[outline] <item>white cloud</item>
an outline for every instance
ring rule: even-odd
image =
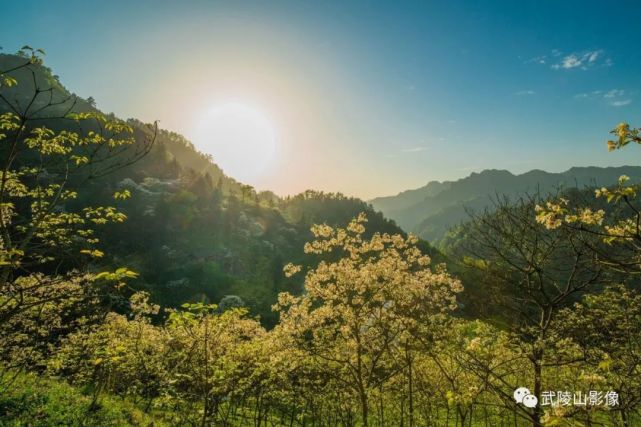
[[[572,54],[564,57],[561,62],[553,65],[552,68],[557,69],[561,68],[568,69],[574,68],[578,67],[582,65],[582,59],[581,59],[576,55]]]
[[[625,91],[620,89],[612,89],[604,94],[604,98],[613,98],[623,96],[625,95]]]
[[[597,90],[590,92],[579,93],[573,96],[578,99],[585,99],[604,100],[608,105],[616,107],[620,107],[628,105],[633,101],[628,98],[622,99],[627,96],[630,96],[625,90],[621,89],[612,89],[607,91]]]
[[[602,98],[600,97],[607,98],[612,98],[624,94],[623,90],[615,89],[605,92],[601,90],[597,90],[590,92],[579,93],[573,96],[576,98]]]
[[[626,99],[624,100],[619,100],[610,102],[610,105],[616,107],[620,107],[629,105],[633,101],[630,99]]]
[[[532,90],[523,90],[515,92],[515,95],[520,95],[518,96],[527,95],[534,95],[536,92]]]
[[[546,64],[546,63],[548,60],[548,59],[547,55],[541,55],[543,56],[534,57],[530,59],[525,61],[525,64],[531,63]]]
[[[611,58],[603,58],[604,51],[600,49],[596,50],[591,50],[580,52],[575,52],[564,55],[558,50],[553,51],[553,56],[562,58],[557,62],[551,65],[551,68],[557,70],[564,69],[566,70],[578,68],[585,70],[598,65],[611,66],[612,62]]]
[[[413,153],[420,152],[428,150],[428,147],[422,146],[416,146],[418,147],[406,148],[401,150],[402,152],[407,153]]]

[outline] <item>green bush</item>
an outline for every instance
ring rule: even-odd
[[[129,402],[124,400],[108,397],[101,399],[97,404],[92,406],[92,398],[81,391],[61,381],[28,375],[20,375],[9,384],[4,386],[0,396],[0,426],[5,427],[27,426],[31,427],[70,426],[163,426],[163,423],[142,411]]]

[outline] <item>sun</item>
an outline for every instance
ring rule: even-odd
[[[273,124],[261,111],[243,103],[233,102],[214,106],[205,112],[197,124],[193,139],[194,145],[201,151],[211,155],[215,163],[219,165],[227,175],[242,182],[256,184],[255,180],[266,172],[276,159],[277,139]]]

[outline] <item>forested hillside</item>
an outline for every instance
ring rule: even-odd
[[[110,203],[114,192],[128,191],[132,197],[126,200],[118,200],[115,206],[127,217],[127,221],[97,232],[103,244],[105,256],[90,261],[89,268],[94,270],[107,266],[126,265],[138,273],[138,277],[130,282],[131,289],[150,291],[152,300],[165,306],[178,306],[183,303],[199,301],[217,303],[224,298],[245,305],[267,325],[274,325],[275,317],[271,309],[280,291],[299,293],[303,288],[300,280],[287,280],[281,272],[285,262],[300,259],[302,246],[311,236],[309,229],[313,223],[343,224],[360,212],[368,212],[372,231],[399,233],[400,229],[360,200],[340,195],[311,191],[282,199],[270,192],[259,192],[225,175],[212,158],[198,152],[191,143],[179,134],[154,127],[134,119],[124,121],[132,128],[135,146],[144,146],[146,141],[153,141],[146,154],[130,164],[127,160],[109,173],[83,180],[81,193],[76,200],[66,202],[78,206]],[[35,90],[34,83],[44,91],[30,108],[32,112],[44,107],[43,111],[35,114],[38,124],[45,124],[53,129],[64,130],[65,120],[54,118],[60,113],[100,113],[93,105],[93,100],[81,99],[68,91],[49,68],[35,63],[30,69],[21,68],[10,74],[22,83],[12,88],[10,104],[0,104],[0,113],[11,111],[10,105],[26,109]],[[25,58],[14,55],[0,55],[0,70],[11,69],[25,62]],[[69,266],[82,266],[87,260]]]
[[[524,194],[538,194],[542,196],[552,195],[564,190],[591,188],[615,185],[620,175],[630,176],[630,181],[636,183],[641,181],[641,167],[636,166],[598,168],[596,167],[574,167],[562,173],[551,173],[540,170],[533,170],[523,174],[515,175],[505,170],[486,170],[455,181],[438,182],[434,181],[419,189],[406,191],[394,196],[376,198],[370,201],[374,208],[381,211],[389,218],[394,220],[407,231],[415,233],[422,238],[437,244],[447,233],[450,228],[468,220],[471,212],[479,213],[486,209],[491,209],[498,196],[508,196],[516,200]]]
[[[43,52],[26,46],[16,56],[0,56],[0,347],[0,424],[12,426],[359,426],[509,426],[580,425],[637,426],[641,421],[641,220],[638,183],[623,174],[610,187],[545,193],[497,195],[490,209],[475,214],[446,236],[443,255],[358,199],[312,191],[283,199],[232,180],[181,136],[132,119],[121,120],[70,94],[43,64]],[[405,206],[424,196],[455,202],[454,188],[472,196],[490,183],[510,180],[511,173],[494,171],[449,185],[431,184],[427,190],[402,195]],[[641,130],[622,123],[612,131],[611,151],[641,144]],[[530,182],[540,182],[547,175],[537,172]],[[574,177],[592,174],[578,169]]]

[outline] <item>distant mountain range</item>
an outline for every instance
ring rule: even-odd
[[[368,202],[377,210],[381,211],[385,216],[394,220],[404,229],[434,243],[442,239],[450,228],[469,218],[468,210],[479,211],[492,207],[492,201],[497,195],[515,198],[527,193],[551,194],[563,189],[608,186],[615,184],[620,175],[628,175],[633,182],[641,182],[641,166],[623,166],[621,167],[574,167],[562,173],[552,173],[539,170],[533,170],[517,176],[506,170],[486,170],[455,181],[432,181],[420,188],[402,192],[397,195],[372,199]]]

